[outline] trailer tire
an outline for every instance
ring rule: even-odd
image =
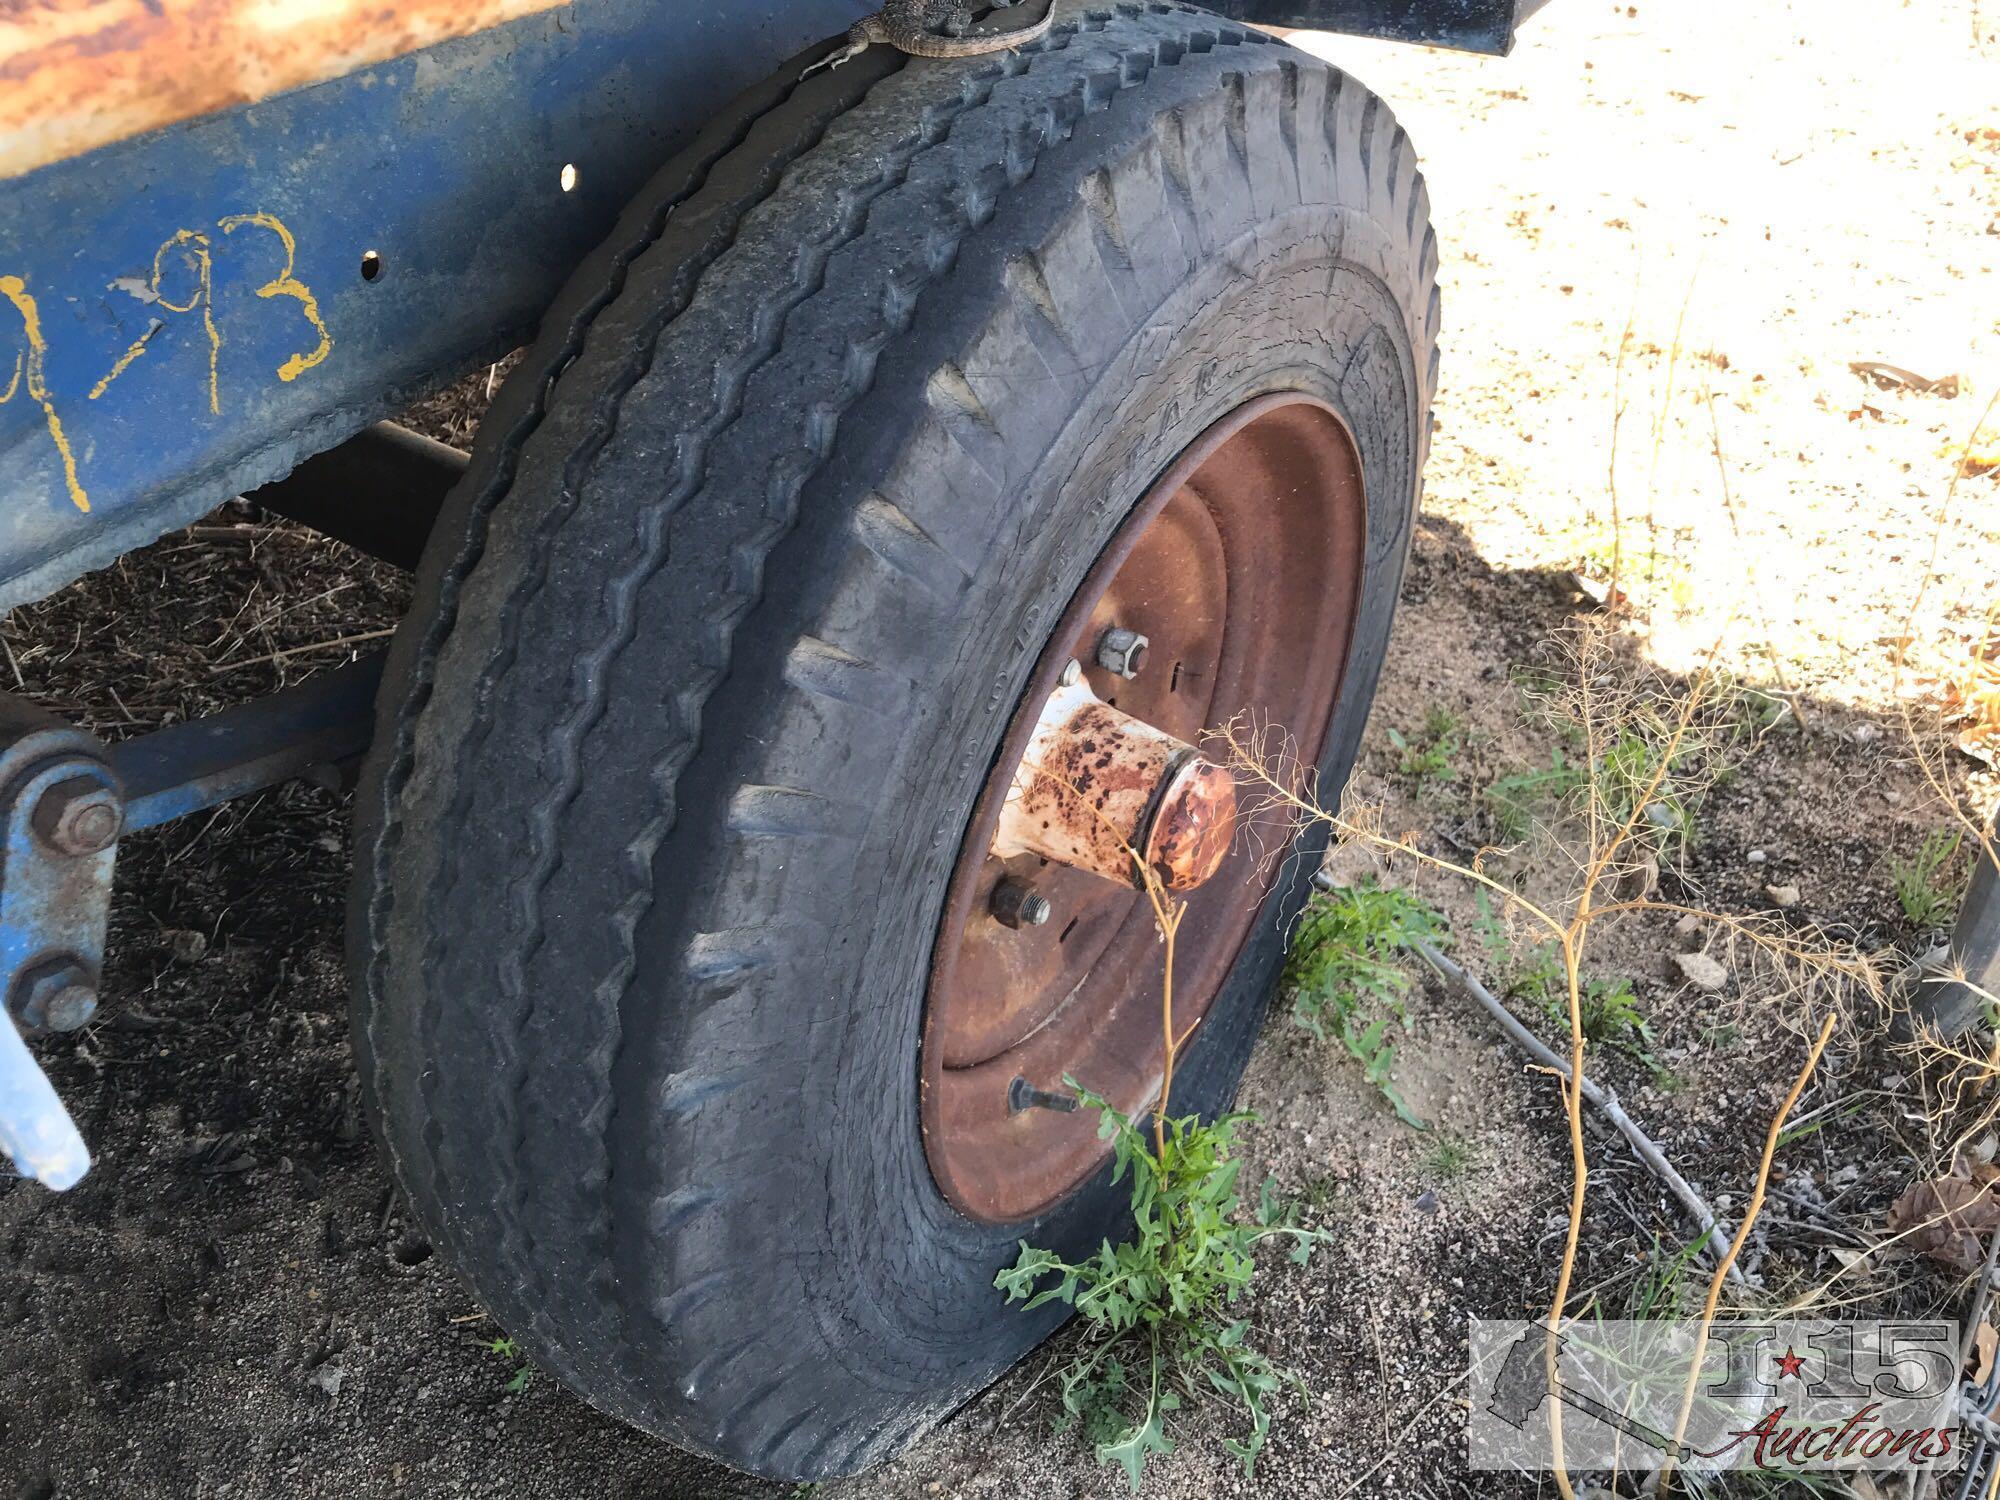
[[[1116,1231],[1124,1203],[1104,1173],[1022,1222],[980,1223],[953,1208],[926,1169],[914,1068],[941,893],[976,793],[1054,618],[1134,501],[1211,423],[1267,391],[1304,390],[1342,419],[1366,479],[1358,613],[1319,767],[1336,789],[1353,757],[1380,667],[1412,525],[1435,376],[1436,254],[1413,152],[1386,107],[1352,80],[1262,34],[1174,4],[1059,4],[1055,29],[1032,47],[957,63],[913,61],[878,45],[842,67],[801,75],[824,47],[750,94],[656,178],[552,308],[536,348],[500,393],[427,549],[413,606],[394,643],[358,807],[350,951],[358,1064],[381,1146],[416,1215],[489,1312],[544,1367],[604,1411],[741,1469],[801,1481],[854,1471],[893,1454],[1049,1334],[1061,1310],[1010,1311],[991,1285],[1022,1239],[1075,1250]],[[1226,1107],[1255,1037],[1305,881],[1279,878],[1174,1085],[1177,1111]]]

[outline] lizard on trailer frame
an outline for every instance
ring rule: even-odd
[[[965,0],[888,0],[881,10],[856,23],[848,33],[848,48],[817,66],[836,67],[878,43],[885,43],[913,57],[949,59],[970,57],[1021,46],[1045,36],[1053,25],[1053,8],[1027,26],[996,31],[971,30],[971,5]],[[994,8],[1014,8],[1010,4]]]

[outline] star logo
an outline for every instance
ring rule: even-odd
[[[1805,1360],[1788,1347],[1786,1354],[1777,1362],[1778,1373],[1781,1378],[1797,1378]]]

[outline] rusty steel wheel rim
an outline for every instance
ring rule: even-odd
[[[935,949],[920,1052],[921,1112],[927,1161],[943,1193],[962,1212],[981,1222],[1011,1222],[1035,1215],[1081,1184],[1107,1155],[1093,1115],[1050,1107],[1067,1074],[1131,1115],[1156,1102],[1163,1070],[1161,946],[1145,894],[1133,884],[1022,852],[992,853],[1011,785],[1072,660],[1083,663],[1082,684],[1106,704],[1190,744],[1242,713],[1290,732],[1304,763],[1314,763],[1340,687],[1358,599],[1366,530],[1360,459],[1345,424],[1323,401],[1283,392],[1246,403],[1207,430],[1153,485],[1106,547],[1058,623],[1029,681],[975,809],[949,884]],[[1212,879],[1190,892],[1176,947],[1175,1027],[1187,1033],[1180,1068],[1199,1044],[1198,1027],[1249,935],[1281,862],[1239,829]],[[1139,675],[1127,680],[1096,662],[1097,644],[1113,625],[1149,638]],[[995,916],[995,889],[1008,879],[1000,905],[1015,922],[1024,886],[1049,904],[1043,925],[1010,926]]]

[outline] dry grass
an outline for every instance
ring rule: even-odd
[[[1697,921],[1720,935],[1721,955],[1732,960],[1740,991],[1816,1032],[1796,1082],[1769,1126],[1748,1212],[1714,1271],[1701,1319],[1708,1324],[1761,1210],[1781,1130],[1836,1030],[1849,1028],[1883,992],[1878,960],[1835,937],[1785,925],[1769,913],[1727,911],[1658,895],[1663,869],[1684,852],[1695,811],[1713,780],[1739,751],[1743,726],[1713,652],[1694,675],[1674,685],[1633,662],[1604,623],[1584,619],[1556,643],[1562,674],[1543,678],[1532,695],[1538,713],[1576,742],[1581,785],[1560,818],[1540,825],[1550,896],[1534,895],[1487,870],[1487,849],[1462,862],[1425,851],[1413,836],[1386,833],[1379,814],[1354,806],[1327,808],[1282,730],[1247,720],[1227,725],[1216,735],[1248,796],[1250,823],[1296,830],[1322,824],[1339,842],[1449,876],[1482,889],[1560,951],[1568,1037],[1568,1076],[1558,1080],[1566,1124],[1571,1188],[1566,1230],[1550,1293],[1549,1380],[1555,1384],[1555,1336],[1569,1316],[1593,1164],[1582,1109],[1588,1042],[1583,1010],[1586,968],[1606,928],[1621,922],[1666,918]],[[1575,1493],[1562,1459],[1562,1412],[1550,1406],[1556,1484],[1566,1498]]]

